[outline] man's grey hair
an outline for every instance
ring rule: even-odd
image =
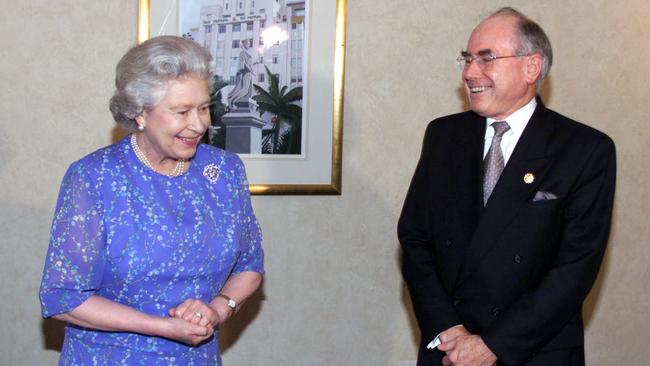
[[[134,131],[138,128],[135,119],[145,111],[153,109],[164,96],[170,82],[190,76],[206,80],[210,89],[213,81],[212,57],[207,49],[201,46],[194,41],[175,36],[158,36],[132,48],[121,58],[116,67],[115,85],[116,89],[110,101],[109,107],[115,121],[129,131]]]
[[[488,17],[490,18],[503,15],[515,16],[518,20],[518,25],[517,29],[519,41],[519,45],[515,51],[518,54],[527,55],[536,53],[541,55],[543,59],[541,74],[537,84],[538,93],[543,83],[551,68],[553,60],[553,53],[550,41],[542,28],[535,22],[518,11],[511,7],[503,7]]]

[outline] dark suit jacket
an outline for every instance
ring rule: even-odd
[[[421,157],[410,186],[398,225],[398,236],[403,249],[403,275],[409,289],[422,337],[418,365],[440,365],[442,352],[425,350],[426,344],[450,326],[462,324],[472,333],[479,334],[503,365],[537,364],[535,360],[548,357],[550,351],[582,347],[584,342],[581,309],[583,301],[592,287],[603,257],[609,232],[615,182],[615,151],[613,141],[604,134],[545,108],[540,101],[515,148],[486,206],[482,206],[482,162],[485,119],[470,111],[437,119],[427,126]],[[553,366],[569,364],[559,359],[552,361]],[[524,182],[524,175],[533,174],[533,182]]]

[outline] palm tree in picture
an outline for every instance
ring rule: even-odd
[[[261,116],[268,111],[272,116],[271,121],[272,127],[270,131],[263,134],[262,143],[263,153],[272,154],[300,154],[301,150],[302,118],[302,110],[301,106],[294,103],[302,100],[302,87],[297,87],[287,90],[288,86],[279,87],[279,83],[278,76],[271,73],[267,66],[265,67],[269,85],[267,90],[255,84],[254,89],[258,93],[251,98],[257,103],[257,109]]]

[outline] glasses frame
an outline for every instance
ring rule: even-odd
[[[520,54],[500,56],[494,55],[492,52],[486,53],[479,52],[479,54],[475,55],[462,51],[460,56],[456,60],[460,68],[463,69],[469,66],[472,62],[476,62],[477,66],[481,68],[491,65],[495,60],[503,59],[508,58],[514,58],[530,56],[530,54]]]

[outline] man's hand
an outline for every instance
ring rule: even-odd
[[[447,329],[439,334],[439,339],[441,343],[445,343],[453,340],[462,335],[470,335],[470,333],[465,329],[463,325],[458,325]]]
[[[468,334],[462,334],[450,340],[444,340],[438,347],[439,350],[447,354],[443,359],[443,366],[492,366],[496,363],[497,359],[496,355],[489,349],[480,336]]]
[[[463,325],[458,325],[447,329],[439,334],[439,339],[441,343],[448,343],[454,340],[458,337],[462,335],[470,335],[470,333],[465,329]],[[445,356],[442,361],[444,366],[453,366],[448,356]]]

